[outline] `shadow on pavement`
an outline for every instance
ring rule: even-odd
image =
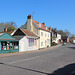
[[[31,69],[21,67],[12,65],[11,64],[7,64],[0,62],[0,65],[5,65],[6,66],[13,67],[21,69],[30,71],[40,73],[46,75],[72,75],[71,72],[75,70],[75,63],[71,64],[68,65],[63,67],[64,68],[60,68],[56,70],[51,74],[44,72],[39,71]]]

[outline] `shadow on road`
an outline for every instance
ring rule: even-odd
[[[75,47],[69,47],[67,48],[75,49]]]
[[[22,67],[16,66],[9,64],[7,64],[0,62],[1,65],[3,65],[11,67],[17,68],[30,71],[40,73],[46,75],[50,74],[48,73],[35,70]]]
[[[73,75],[71,74],[75,69],[75,63],[71,64],[70,64],[66,66],[65,66],[62,68],[60,68],[52,73],[53,74],[47,74],[50,75]],[[74,73],[74,75],[75,75],[75,74]]]
[[[31,69],[21,67],[8,64],[7,64],[0,62],[0,65],[5,65],[6,66],[13,67],[21,69],[30,71],[40,73],[46,75],[71,75],[71,72],[75,70],[75,63],[71,64],[68,65],[63,67],[64,68],[60,68],[56,70],[51,74],[44,72],[39,71]]]
[[[75,45],[75,43],[70,43],[74,45]]]

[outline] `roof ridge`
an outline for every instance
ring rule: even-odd
[[[37,20],[31,19],[39,23],[41,22],[36,21]],[[41,23],[41,24],[42,24],[43,23]]]
[[[32,18],[32,20],[38,28],[43,30],[46,31],[50,32],[51,31],[45,28],[48,26],[46,26],[39,22],[34,20]],[[40,28],[39,23],[41,24],[41,26]]]
[[[31,36],[35,35],[33,36],[37,36],[33,31],[26,29],[21,29],[20,27],[20,29],[24,34],[28,36],[29,33],[33,35]],[[28,31],[28,35],[27,33]]]
[[[26,29],[19,28],[25,35],[27,34],[22,30],[24,30]]]

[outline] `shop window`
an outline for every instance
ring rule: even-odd
[[[14,42],[14,49],[18,49],[18,42]]]
[[[11,50],[14,49],[14,42],[10,42],[10,48]]]
[[[18,42],[12,42],[6,41],[8,42],[1,42],[1,50],[9,50],[18,49]]]
[[[7,50],[11,49],[10,48],[10,42],[7,42]]]
[[[7,42],[1,42],[1,50],[7,50]]]
[[[34,44],[34,39],[29,39],[29,46],[33,46]]]

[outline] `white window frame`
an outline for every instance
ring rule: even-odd
[[[43,42],[41,42],[41,46],[43,46]]]
[[[48,36],[49,38],[49,33]]]
[[[41,36],[43,36],[43,32],[41,32]]]
[[[46,32],[45,34],[45,38],[47,36]]]

